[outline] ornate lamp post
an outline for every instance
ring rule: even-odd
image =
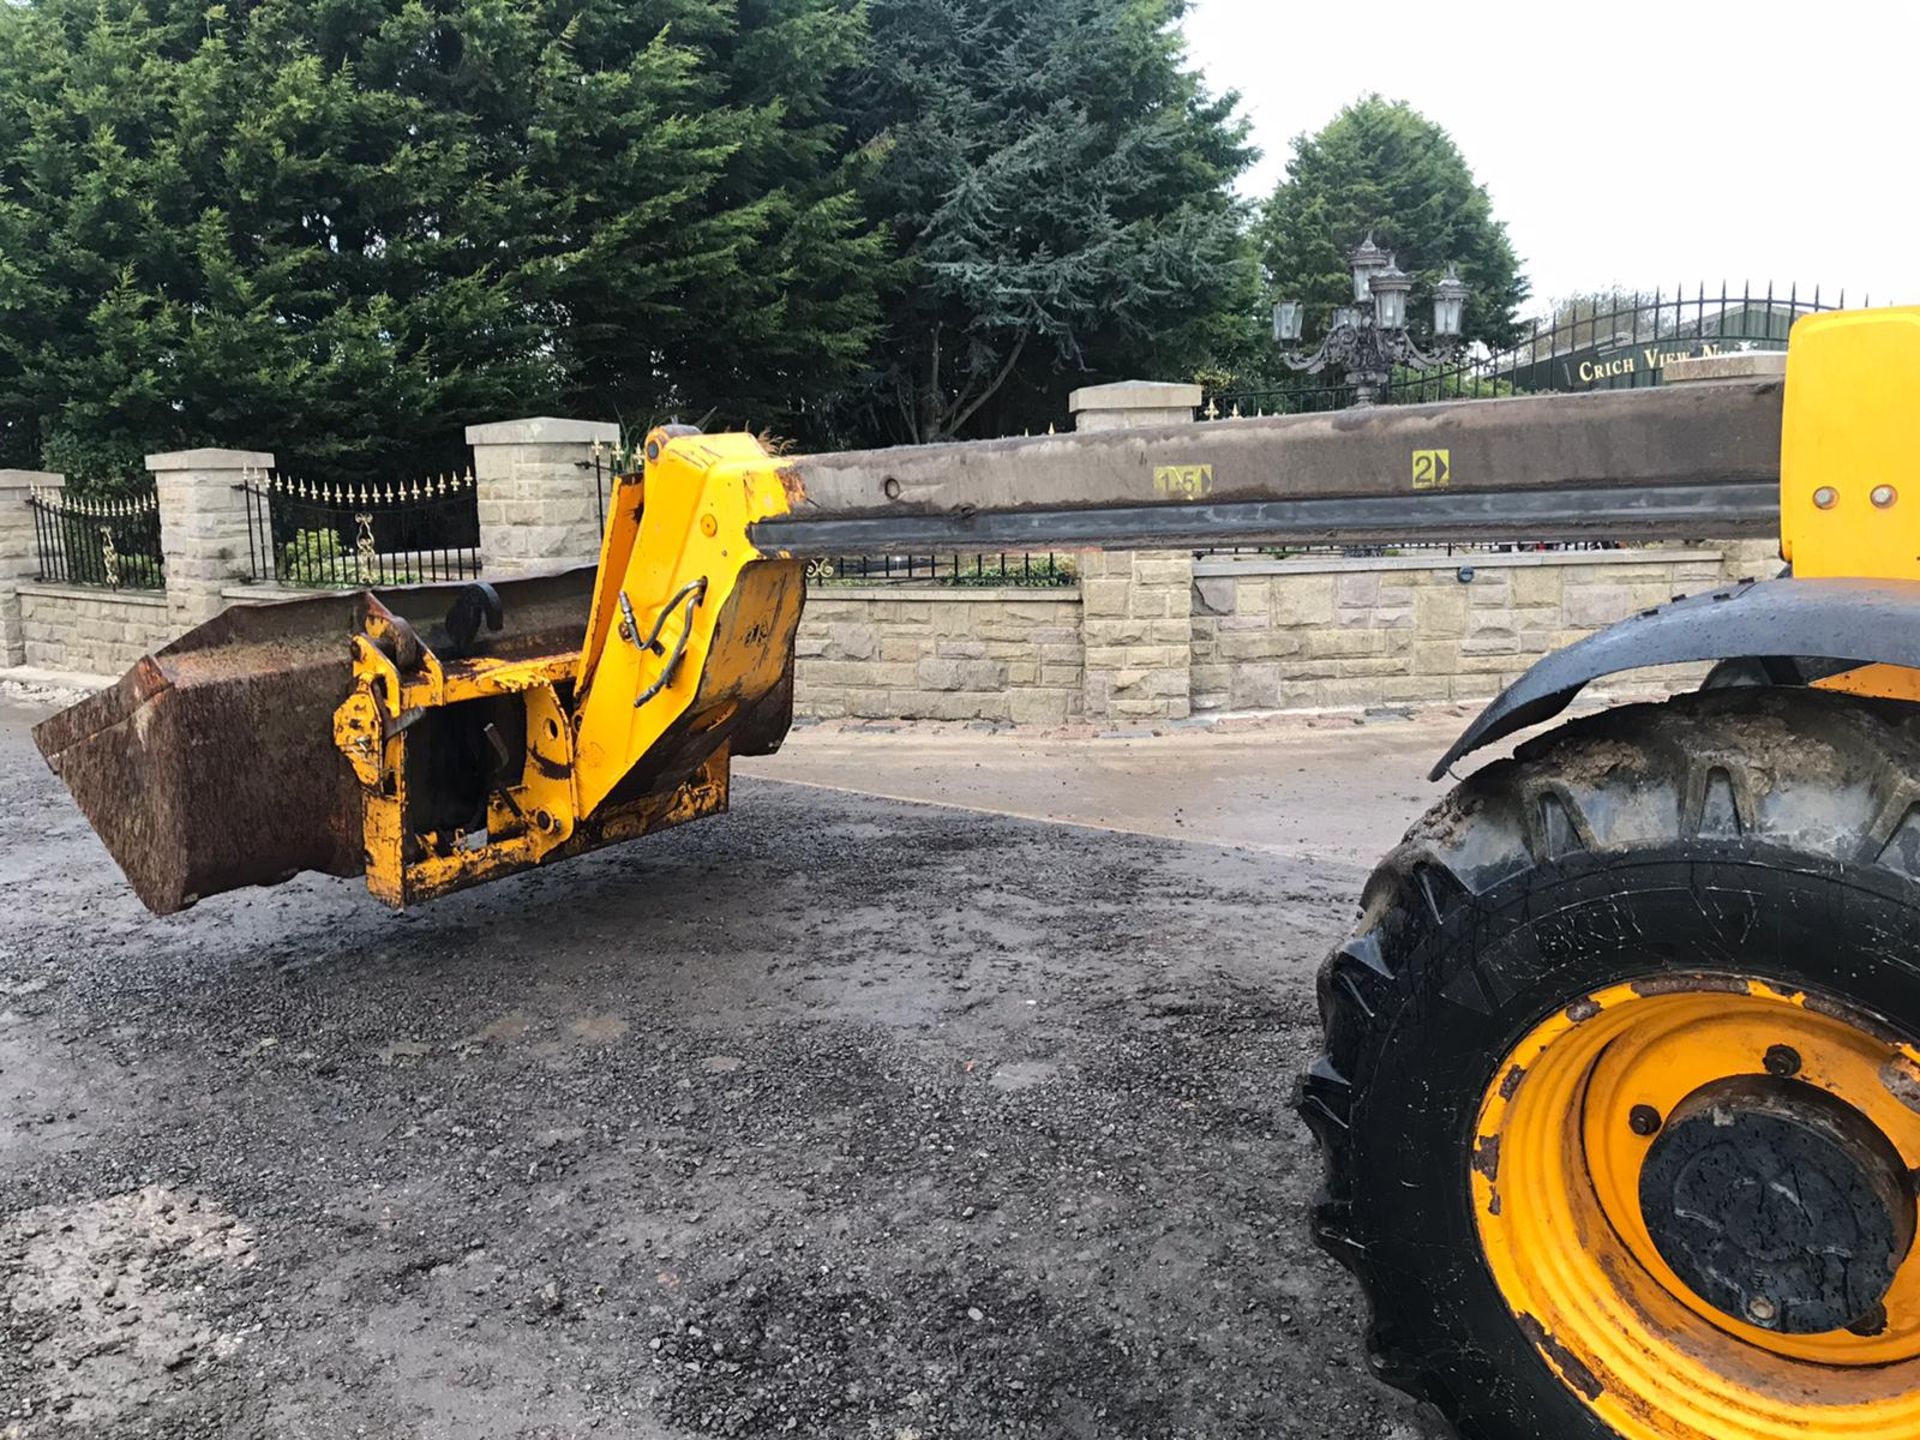
[[[1274,334],[1285,364],[1292,370],[1316,373],[1331,367],[1345,370],[1347,383],[1355,387],[1355,405],[1373,405],[1390,382],[1395,366],[1425,371],[1453,361],[1461,352],[1464,304],[1470,292],[1451,265],[1433,291],[1432,343],[1422,350],[1407,329],[1407,305],[1414,281],[1395,265],[1393,255],[1378,248],[1370,233],[1351,256],[1354,305],[1335,308],[1327,334],[1315,351],[1303,352],[1296,348],[1303,332],[1305,306],[1299,301],[1281,301],[1274,309]]]

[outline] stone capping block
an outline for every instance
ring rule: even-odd
[[[0,468],[0,490],[35,490],[64,488],[67,479],[62,473],[35,470]]]
[[[1675,357],[1667,362],[1663,371],[1663,381],[1667,384],[1726,382],[1762,379],[1782,379],[1786,376],[1787,354],[1783,351],[1741,351],[1731,353],[1690,357]]]
[[[1039,587],[902,586],[816,586],[808,588],[808,602],[849,601],[896,601],[978,603],[1082,603],[1079,586]]]
[[[603,443],[617,446],[622,435],[617,422],[583,420],[546,416],[539,416],[477,424],[466,427],[465,438],[469,445],[582,444]]]
[[[1477,571],[1568,566],[1619,566],[1702,562],[1717,563],[1724,558],[1720,549],[1676,549],[1563,552],[1465,553],[1455,556],[1427,555],[1394,557],[1216,558],[1199,559],[1194,562],[1194,578],[1283,576],[1340,573],[1368,573],[1422,571],[1454,571],[1467,566]]]
[[[36,581],[22,581],[17,585],[20,594],[54,598],[117,603],[161,609],[168,604],[165,590],[112,589],[104,587],[49,584]]]
[[[1203,386],[1192,384],[1135,380],[1083,388],[1073,391],[1069,398],[1069,412],[1075,415],[1088,411],[1197,409],[1203,399]]]
[[[145,466],[151,472],[254,469],[269,470],[275,467],[275,455],[269,452],[209,447],[146,455]]]

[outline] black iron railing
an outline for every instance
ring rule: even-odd
[[[1079,580],[1070,556],[1057,553],[1009,552],[989,554],[889,554],[824,557],[806,563],[807,582],[814,587],[910,584],[973,587],[1057,588],[1074,585]],[[603,531],[612,492],[620,477],[637,472],[643,460],[636,448],[624,444],[611,446],[596,442],[591,451],[598,514]]]
[[[450,581],[478,575],[481,564],[476,486],[472,472],[396,482],[314,483],[274,471],[248,474],[241,485],[247,503],[251,575],[255,581],[295,588],[341,588]]]
[[[591,445],[591,463],[595,476],[596,513],[601,532],[605,532],[607,511],[612,492],[622,477],[638,473],[644,460],[638,446],[623,440],[613,445],[597,440]]]
[[[1667,362],[1676,357],[1758,350],[1784,350],[1793,324],[1807,315],[1846,308],[1846,292],[1756,289],[1723,284],[1713,291],[1702,285],[1649,292],[1618,291],[1570,302],[1535,320],[1516,345],[1427,372],[1397,371],[1384,396],[1385,404],[1503,397],[1517,394],[1645,387],[1662,383]],[[1344,409],[1354,402],[1352,387],[1324,374],[1265,388],[1224,387],[1208,396],[1202,417],[1211,420]]]
[[[27,502],[34,516],[38,579],[43,582],[107,587],[111,589],[162,589],[165,583],[160,525],[156,494],[150,489],[115,497],[75,496],[54,488],[32,492]]]
[[[814,586],[908,584],[977,587],[1054,588],[1077,584],[1078,576],[1070,556],[1052,553],[874,555],[824,558],[807,563],[808,582]]]

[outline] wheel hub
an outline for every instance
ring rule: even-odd
[[[1895,1276],[1914,1241],[1914,1186],[1896,1148],[1865,1115],[1817,1087],[1777,1075],[1737,1077],[1700,1087],[1673,1109],[1649,1150],[1640,1179],[1640,1204],[1649,1233],[1662,1258],[1695,1294],[1734,1320],[1782,1334],[1809,1336],[1853,1327],[1870,1334]]]

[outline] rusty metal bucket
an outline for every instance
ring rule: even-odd
[[[460,586],[423,586],[305,598],[258,606],[236,606],[139,662],[115,686],[48,719],[34,729],[35,744],[73,796],[142,901],[157,914],[174,913],[207,896],[250,885],[273,885],[308,870],[348,877],[363,871],[361,792],[333,742],[331,716],[351,687],[350,646],[371,593],[425,634],[448,610]],[[517,658],[579,649],[595,572],[588,568],[495,583],[505,609],[505,629],[488,642],[489,653]]]

